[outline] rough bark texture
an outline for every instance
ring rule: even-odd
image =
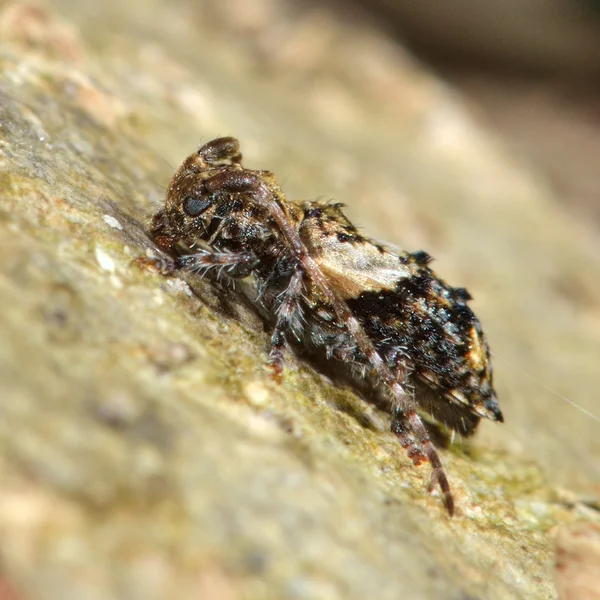
[[[0,22],[0,587],[7,597],[39,599],[154,598],[252,599],[553,598],[554,533],[559,526],[599,517],[588,505],[597,497],[600,459],[599,422],[561,401],[559,393],[597,414],[600,323],[600,247],[585,225],[568,217],[545,185],[508,157],[498,142],[475,121],[456,94],[414,62],[402,49],[363,25],[350,25],[328,11],[294,9],[293,2],[105,2],[3,5]],[[388,428],[389,420],[347,388],[336,386],[301,361],[290,357],[282,386],[271,383],[264,368],[268,335],[253,309],[235,293],[191,277],[166,279],[140,270],[131,262],[152,247],[143,231],[175,166],[197,145],[220,134],[240,137],[249,167],[273,169],[291,197],[328,196],[347,203],[349,215],[375,237],[434,254],[438,273],[471,291],[496,355],[497,385],[506,425],[484,423],[474,440],[441,451],[458,501],[458,516],[448,520],[438,497],[426,494],[427,468],[413,468]]]

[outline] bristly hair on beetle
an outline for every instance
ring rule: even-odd
[[[344,215],[340,205],[317,201],[300,203],[288,201],[271,172],[243,168],[238,140],[231,137],[214,139],[187,158],[177,170],[169,186],[165,206],[154,216],[150,233],[157,246],[167,254],[154,261],[165,274],[180,270],[209,273],[233,279],[253,276],[257,287],[257,304],[274,319],[268,363],[276,380],[280,379],[286,346],[293,344],[324,351],[328,359],[352,366],[356,377],[369,376],[387,398],[392,419],[391,428],[415,465],[428,461],[432,468],[429,490],[439,485],[448,514],[454,514],[454,502],[447,476],[418,410],[425,410],[452,429],[466,435],[473,433],[481,417],[501,422],[503,418],[495,396],[489,350],[480,323],[467,304],[471,297],[464,288],[452,288],[429,268],[431,257],[425,252],[392,251],[363,236]]]

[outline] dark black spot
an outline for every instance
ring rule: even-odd
[[[461,300],[465,302],[473,299],[471,295],[467,290],[466,288],[453,288],[453,294],[456,299]]]
[[[211,200],[189,196],[184,199],[182,206],[184,211],[188,216],[193,217],[199,216],[201,214],[212,204]]]
[[[426,265],[433,260],[432,256],[423,250],[419,250],[412,253],[410,255],[415,262],[420,265]]]
[[[409,278],[403,278],[398,280],[396,291],[396,295],[403,301],[409,303],[419,298],[427,298],[432,295],[431,290],[434,280],[426,271],[424,274]]]
[[[316,218],[317,219],[322,217],[323,213],[323,209],[320,207],[313,207],[315,208],[310,208],[305,211],[304,219]]]
[[[468,348],[468,335],[476,320],[468,306],[463,303],[448,304],[441,300],[449,288],[426,272],[419,276],[399,280],[395,291],[362,292],[358,297],[347,300],[350,309],[357,317],[371,338],[379,341],[378,346],[385,356],[387,348],[391,354],[395,348],[403,348],[412,366],[414,377],[426,379],[428,374],[435,373],[439,389],[451,389],[463,386],[461,379],[466,366],[464,354]],[[461,343],[448,336],[444,327],[450,323],[454,328],[456,336],[466,341]]]

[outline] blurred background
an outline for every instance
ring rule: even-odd
[[[397,39],[421,60],[464,94],[472,109],[499,132],[515,155],[541,173],[554,188],[558,199],[600,228],[600,87],[600,2],[596,0],[495,0],[436,2],[418,2],[411,0],[328,0],[322,2],[302,1],[310,8],[328,6],[342,18],[358,23],[371,22],[387,36]]]
[[[600,226],[600,169],[597,164],[600,153],[600,2],[596,0],[512,0],[472,2],[468,0],[454,0],[450,2],[418,2],[399,0],[373,0],[369,2],[351,2],[345,4],[371,12],[382,26],[399,36],[420,57],[460,90],[478,106],[485,117],[506,139],[511,149],[533,167],[539,169],[555,188],[557,198]]]

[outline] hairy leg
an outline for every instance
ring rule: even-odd
[[[216,271],[218,279],[224,276],[235,279],[245,278],[250,275],[252,271],[257,265],[258,261],[254,255],[248,252],[231,253],[212,250],[200,250],[192,254],[179,256],[174,259],[174,265],[176,270],[184,270],[194,272],[203,275]]]
[[[393,415],[391,429],[398,437],[401,444],[414,464],[418,465],[428,460],[432,469],[429,487],[430,492],[436,484],[438,485],[443,495],[443,502],[451,516],[454,512],[454,502],[449,483],[438,455],[431,441],[428,433],[420,417],[412,408],[406,413],[400,408],[395,408]]]
[[[294,319],[298,317],[299,305],[299,300],[302,294],[303,286],[302,280],[304,274],[299,268],[291,277],[289,285],[283,293],[280,303],[277,309],[277,321],[271,337],[270,345],[269,364],[272,371],[272,377],[278,382],[281,377],[283,361],[283,352],[287,342],[285,333],[291,329]]]
[[[201,249],[192,254],[184,255],[172,258],[164,254],[155,258],[142,257],[136,260],[140,265],[155,269],[165,275],[170,275],[180,270],[195,272],[203,276],[209,273],[216,272],[217,278],[226,277],[234,279],[239,279],[249,276],[257,264],[257,258],[249,252],[232,253]]]

